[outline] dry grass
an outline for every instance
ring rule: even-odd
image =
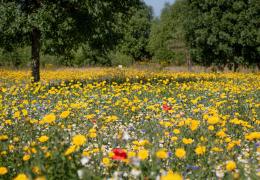
[[[176,72],[189,72],[188,67],[186,66],[173,66],[175,65],[163,66],[162,65],[155,63],[151,63],[141,62],[139,63],[135,63],[135,64],[131,66],[131,68],[143,70],[147,70],[160,71],[162,70]],[[209,67],[197,66],[192,66],[192,68],[191,72],[199,73],[204,72],[208,73],[213,72],[221,72],[223,71],[219,71],[213,66]],[[245,73],[259,73],[260,71],[257,67],[253,68],[251,68],[239,67],[238,72]],[[232,72],[234,71],[230,70],[226,67],[223,72]]]

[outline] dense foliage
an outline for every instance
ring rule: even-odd
[[[126,16],[129,8],[139,4],[139,0],[102,0],[97,1],[83,0],[79,1],[71,0],[60,0],[56,1],[40,0],[32,0],[28,1],[20,0],[19,1],[13,0],[1,0],[0,9],[1,18],[0,23],[0,47],[9,50],[19,47],[23,47],[30,44],[32,48],[32,67],[34,80],[39,81],[39,58],[41,49],[45,53],[64,56],[68,59],[71,55],[71,51],[77,48],[81,43],[87,42],[92,47],[104,51],[108,48],[111,48],[115,44],[116,36],[114,28],[114,23],[119,12]]]
[[[123,23],[124,28],[122,29],[123,38],[120,44],[118,45],[117,50],[129,56],[135,60],[135,61],[139,61],[146,58],[149,58],[149,53],[147,49],[148,41],[150,36],[151,24],[153,16],[151,7],[146,6],[148,5],[143,4],[143,5],[137,8],[132,8],[132,12],[131,10],[132,15],[129,21]]]
[[[176,0],[174,4],[166,4],[160,16],[153,18],[152,9],[141,0],[129,1],[117,1],[61,0],[53,2],[45,0],[15,1],[1,0],[0,11],[2,17],[0,21],[0,66],[11,65],[16,67],[29,65],[29,55],[33,61],[33,69],[38,75],[39,63],[39,55],[43,56],[42,64],[50,64],[80,67],[84,66],[101,65],[111,66],[121,64],[127,66],[136,61],[151,60],[164,64],[186,65],[191,66],[191,60],[195,65],[210,66],[217,66],[221,71],[226,66],[236,71],[239,66],[250,67],[260,66],[260,23],[260,6],[258,0],[233,0],[229,1],[193,0]],[[29,49],[30,45],[32,50],[31,55]]]
[[[184,21],[187,17],[187,12],[189,12],[189,8],[187,2],[182,0],[177,0],[173,5],[167,4],[165,6],[159,19],[155,19],[152,27],[151,34],[149,41],[149,48],[150,52],[154,55],[154,59],[162,63],[172,63],[178,65],[184,64],[188,54],[188,48],[185,41]]]
[[[189,0],[189,5],[192,10],[186,22],[187,23],[185,27],[188,42],[191,48],[191,53],[194,61],[205,66],[215,65],[224,66],[226,65],[233,66],[235,71],[237,69],[239,64],[244,65],[255,65],[260,63],[260,19],[260,5],[258,0],[239,0],[223,1],[201,0]]]
[[[75,58],[72,63],[76,64],[80,63],[86,65],[116,65],[120,64],[125,65],[129,65],[135,61],[139,61],[145,59],[150,58],[150,54],[147,49],[148,40],[150,35],[151,23],[153,17],[152,14],[152,9],[143,2],[137,6],[130,8],[127,19],[123,13],[118,13],[116,19],[115,27],[115,32],[117,32],[118,38],[113,47],[106,51],[102,51],[98,48],[94,48],[86,44],[82,46],[83,51],[75,53],[80,56],[82,58],[75,62]]]

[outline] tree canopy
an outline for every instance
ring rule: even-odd
[[[99,0],[95,1],[89,0],[57,0],[53,1],[45,0],[1,0],[0,9],[1,18],[0,21],[0,47],[9,50],[19,47],[23,47],[29,45],[32,47],[32,74],[34,78],[34,81],[39,81],[39,58],[40,52],[57,55],[69,56],[72,50],[77,48],[82,43],[87,42],[92,47],[104,50],[113,46],[116,36],[114,33],[114,24],[116,19],[117,13],[123,13],[124,16],[127,16],[129,9],[141,2],[137,0]]]
[[[224,66],[226,65],[233,66],[235,71],[239,64],[245,65],[258,64],[259,66],[260,58],[260,5],[258,0],[234,0],[228,1],[220,0],[222,1],[200,0],[189,0],[189,5],[192,11],[187,19],[185,28],[187,40],[189,43],[193,60],[198,63],[206,66],[215,65]]]
[[[154,58],[160,61],[165,61],[170,63],[179,64],[183,64],[183,62],[187,53],[187,49],[185,40],[184,23],[183,23],[186,17],[186,13],[189,9],[186,1],[181,0],[177,0],[173,5],[166,4],[159,19],[155,19],[152,27],[151,34],[149,42],[149,49],[154,56]]]
[[[217,1],[207,0],[177,0],[172,4],[166,3],[159,18],[154,18],[150,7],[142,0],[57,0],[53,1],[47,0],[0,0],[0,53],[10,52],[7,59],[12,59],[9,64],[18,66],[28,59],[29,45],[31,49],[32,73],[35,82],[40,80],[39,68],[40,64],[40,54],[49,55],[53,58],[51,62],[57,61],[57,65],[74,66],[130,64],[135,61],[146,59],[155,59],[156,62],[179,65],[187,64],[191,68],[191,61],[198,65],[223,67],[227,66],[231,69],[237,70],[238,66],[254,67],[256,64],[260,69],[260,5],[259,0],[233,0],[227,1],[221,0]],[[23,53],[24,60],[18,59],[23,49],[27,51]],[[1,61],[0,65],[6,64]]]
[[[147,49],[147,47],[150,35],[152,20],[153,17],[152,12],[152,8],[148,6],[144,3],[142,3],[139,7],[135,7],[131,8],[130,12],[132,15],[128,22],[124,22],[121,24],[123,37],[117,48],[119,51],[129,56],[135,60],[141,60],[145,58],[149,57],[149,53]]]

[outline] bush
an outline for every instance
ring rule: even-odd
[[[112,66],[124,65],[122,66],[128,66],[132,65],[134,60],[131,57],[120,52],[111,52],[109,56],[110,60],[111,58]]]
[[[9,66],[18,68],[21,67],[28,66],[28,63],[30,59],[30,49],[28,48],[18,48],[11,52],[0,50],[0,66]]]

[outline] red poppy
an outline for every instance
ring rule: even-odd
[[[165,104],[162,106],[163,110],[167,111],[172,110],[172,107],[171,107],[166,104]]]
[[[115,154],[114,155],[112,158],[114,160],[123,160],[127,159],[127,155],[126,151],[120,148],[116,148],[111,151]]]

